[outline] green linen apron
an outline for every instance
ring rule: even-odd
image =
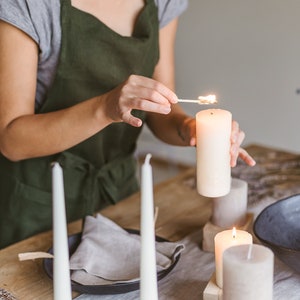
[[[113,204],[137,191],[138,187],[135,170],[135,161],[133,157],[137,139],[141,129],[120,122],[112,124],[85,141],[64,152],[46,157],[30,159],[12,163],[0,154],[0,248],[40,232],[51,229],[52,223],[51,162],[57,161],[63,166],[66,201],[67,221],[82,218],[108,205]],[[147,0],[143,9],[136,22],[132,37],[124,37],[115,32],[93,16],[71,6],[71,0],[61,0],[61,12],[62,42],[59,63],[55,79],[45,102],[35,113],[44,113],[65,108],[95,96],[105,93],[120,84],[131,74],[135,74],[151,77],[159,57],[158,40],[158,25],[157,8],[153,0]],[[134,114],[144,120],[146,113],[134,110]]]

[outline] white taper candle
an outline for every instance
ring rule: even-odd
[[[142,165],[141,176],[141,249],[140,272],[140,300],[158,300],[157,283],[156,256],[155,241],[154,215],[153,192],[153,181],[152,168],[150,164],[151,154],[147,154],[144,164]]]
[[[52,166],[52,197],[53,207],[53,241],[54,263],[53,271],[54,289],[54,300],[67,300],[72,299],[71,292],[70,272],[69,263],[69,254],[68,245],[67,228],[66,217],[65,200],[64,193],[63,172],[61,167],[56,161]]]

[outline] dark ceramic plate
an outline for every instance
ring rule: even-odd
[[[96,294],[100,295],[111,294],[118,294],[125,293],[139,289],[139,281],[130,282],[126,283],[118,283],[106,285],[83,285],[71,280],[72,290],[75,291],[86,294]],[[69,249],[69,255],[71,256],[75,251],[79,245],[81,241],[81,233],[77,233],[68,237]],[[162,270],[157,273],[157,279],[158,281],[165,277],[175,266],[180,258],[180,253],[168,269]],[[50,278],[53,279],[53,259],[46,258],[43,262],[45,271]],[[130,233],[135,234],[139,234],[139,231],[130,229],[125,229]],[[167,240],[156,236],[156,242],[166,242]],[[49,253],[53,254],[53,247],[48,250]]]
[[[253,230],[258,239],[265,245],[272,249],[274,253],[277,257],[296,271],[300,273],[300,194],[297,194],[278,201],[265,208],[258,216],[255,220]]]

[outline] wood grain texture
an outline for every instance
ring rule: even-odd
[[[154,189],[154,201],[159,210],[156,226],[156,234],[172,241],[178,240],[192,232],[204,226],[211,216],[211,199],[200,196],[195,189],[195,169],[191,168],[175,177],[156,185]],[[18,254],[23,252],[46,251],[52,246],[52,232],[50,231],[32,237],[10,246],[0,251],[0,287],[8,291],[18,299],[25,300],[43,299],[44,300],[53,299],[53,289],[52,280],[48,278],[43,268],[42,259],[23,261],[18,261]],[[116,223],[125,228],[139,229],[140,225],[140,194],[137,193],[115,205],[103,209],[100,213],[116,222]],[[81,231],[82,225],[82,221],[80,220],[75,222],[68,224],[68,234],[72,234]],[[251,153],[256,153],[269,152],[268,148],[257,146],[252,146],[246,149]],[[73,297],[77,296],[77,293],[73,293]]]

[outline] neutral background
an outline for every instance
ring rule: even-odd
[[[237,120],[246,134],[245,144],[256,143],[296,152],[300,152],[300,4],[298,0],[190,0],[188,10],[181,16],[176,43],[176,88],[178,96],[184,98],[196,98],[200,95],[215,93],[219,99],[218,108],[226,109],[232,112],[233,118]],[[161,158],[193,165],[195,161],[195,149],[168,146],[157,141],[148,130],[144,130],[138,146],[138,153],[150,152],[154,155]],[[184,108],[192,117],[201,109],[210,108],[192,104],[184,104]]]

